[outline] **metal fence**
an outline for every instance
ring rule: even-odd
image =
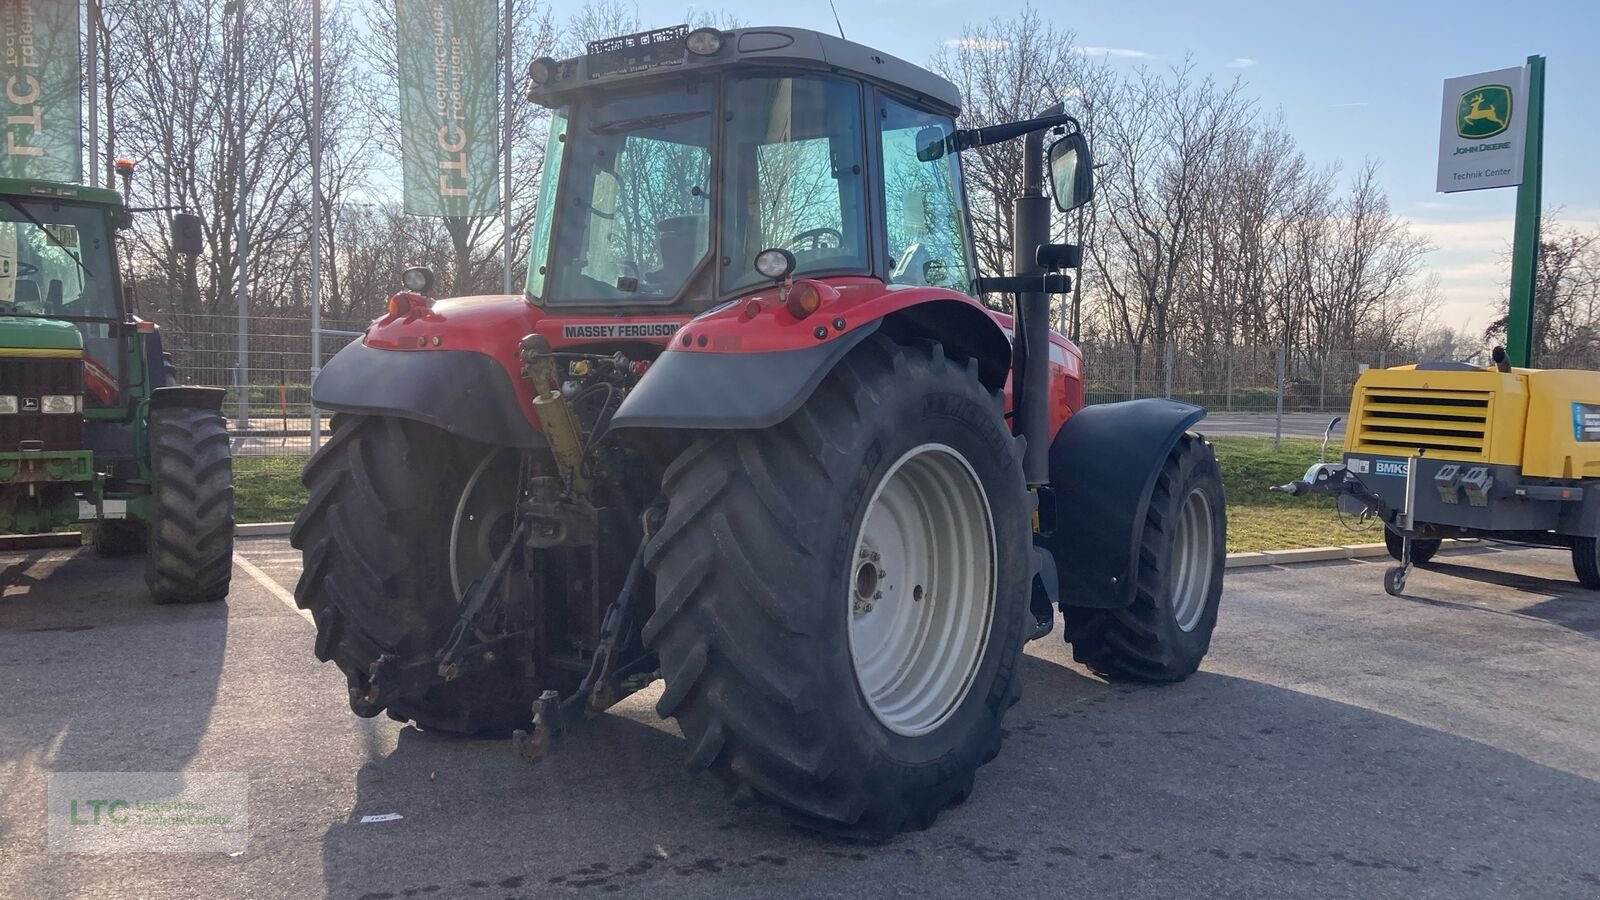
[[[1333,350],[1263,346],[1195,346],[1183,344],[1126,345],[1090,343],[1083,345],[1086,403],[1102,403],[1149,397],[1167,397],[1203,406],[1215,413],[1342,412],[1361,371],[1416,361],[1391,351]],[[313,447],[310,393],[312,358],[310,325],[306,318],[251,316],[246,326],[247,368],[240,365],[240,324],[237,316],[160,316],[165,349],[170,353],[184,383],[222,387],[229,391],[226,409],[235,438],[237,456],[305,456]],[[321,349],[323,364],[367,326],[368,321],[324,321]]]
[[[1284,412],[1337,412],[1345,410],[1356,379],[1368,368],[1412,363],[1416,360],[1392,351],[1339,349],[1330,351],[1298,347],[1155,344],[1138,347],[1122,344],[1084,344],[1085,402],[1102,403],[1149,397],[1165,397],[1193,403],[1214,411],[1275,413],[1281,407]]]
[[[243,329],[238,316],[163,314],[159,316],[164,349],[171,357],[182,383],[225,388],[229,392],[224,406],[233,436],[236,456],[307,456],[313,447],[310,387],[313,367],[311,327],[306,317],[250,316]],[[323,320],[319,367],[368,327],[369,321]]]

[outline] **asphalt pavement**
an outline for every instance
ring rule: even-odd
[[[1478,546],[1443,552],[1432,569],[1416,571],[1402,600],[1382,594],[1383,560],[1232,570],[1211,655],[1195,678],[1169,687],[1108,685],[1074,664],[1058,633],[1028,646],[1023,699],[1010,713],[1003,753],[980,773],[975,794],[928,829],[876,847],[846,844],[795,830],[769,808],[732,806],[714,778],[684,771],[682,737],[652,712],[658,687],[628,699],[534,766],[518,761],[505,741],[450,738],[348,713],[343,677],[312,657],[313,628],[289,602],[300,559],[281,538],[240,540],[233,593],[225,605],[159,607],[148,604],[135,561],[103,561],[85,549],[0,553],[0,897],[441,897],[492,900],[519,897],[1555,897],[1600,897],[1600,595],[1577,588],[1564,552]],[[95,855],[46,852],[46,776],[52,772],[177,770],[248,775],[248,842],[242,852]],[[364,825],[362,816],[402,816]]]
[[[1209,410],[1207,416],[1195,428],[1208,436],[1274,436],[1279,430],[1278,420],[1274,413],[1245,412],[1229,412]],[[1344,430],[1343,411],[1326,412],[1285,412],[1282,417],[1281,434],[1285,437],[1322,439],[1331,419],[1337,416],[1342,419],[1334,428],[1331,442],[1335,448],[1342,445]]]

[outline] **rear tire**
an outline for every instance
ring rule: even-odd
[[[298,606],[311,611],[317,627],[315,654],[321,661],[333,661],[346,674],[352,710],[365,718],[386,712],[397,721],[413,720],[427,729],[463,733],[508,733],[530,721],[533,693],[517,658],[503,652],[490,664],[466,666],[458,678],[390,694],[373,694],[370,677],[380,656],[392,656],[389,666],[426,662],[444,644],[457,617],[449,556],[452,519],[465,482],[486,450],[422,424],[394,418],[338,416],[328,443],[308,463],[302,477],[310,495],[291,532],[291,544],[304,552],[303,572],[294,592]]]
[[[1576,576],[1583,587],[1593,590],[1600,590],[1600,539],[1589,537],[1579,537],[1574,539],[1571,550],[1574,570]]]
[[[1421,565],[1428,563],[1435,555],[1441,546],[1441,539],[1412,539],[1412,564]],[[1384,536],[1386,548],[1390,556],[1397,562],[1402,561],[1403,555],[1402,536],[1397,532],[1386,526],[1384,530]]]
[[[225,598],[230,588],[235,523],[231,451],[224,421],[216,410],[181,407],[153,409],[149,416],[153,505],[156,511],[147,549],[146,582],[155,603],[215,602]]]
[[[1208,649],[1216,621],[1224,574],[1226,517],[1223,489],[1213,447],[1196,434],[1185,433],[1174,447],[1159,472],[1140,538],[1134,602],[1124,609],[1097,609],[1063,606],[1066,640],[1072,644],[1074,659],[1106,678],[1151,682],[1179,682],[1197,670]]]
[[[682,454],[663,476],[668,515],[644,552],[657,586],[656,610],[643,629],[646,642],[657,650],[666,683],[657,712],[677,719],[690,746],[689,767],[714,771],[743,796],[764,797],[809,828],[866,840],[882,840],[908,827],[927,827],[944,807],[963,801],[972,789],[975,770],[999,751],[1001,718],[1017,696],[1016,669],[1029,613],[1029,508],[1017,443],[1002,418],[1000,401],[978,382],[976,364],[948,361],[937,344],[906,348],[879,335],[851,351],[792,418],[767,430],[708,433]]]

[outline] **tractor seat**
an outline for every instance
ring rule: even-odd
[[[20,280],[16,283],[13,303],[20,308],[35,311],[42,310],[41,294],[37,282],[29,280]]]

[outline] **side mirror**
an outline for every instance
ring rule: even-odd
[[[174,247],[178,253],[191,256],[198,255],[204,248],[203,222],[200,216],[189,213],[176,213],[172,218],[172,240]]]
[[[1062,211],[1070,211],[1080,207],[1092,200],[1094,192],[1092,156],[1083,132],[1073,132],[1052,144],[1048,152],[1049,168],[1056,205]]]

